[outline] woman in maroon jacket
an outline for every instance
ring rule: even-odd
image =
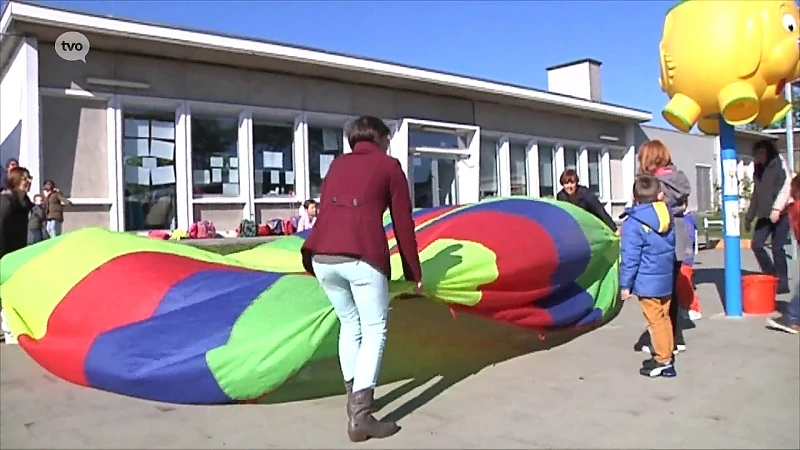
[[[406,280],[415,282],[418,295],[422,290],[422,276],[414,227],[408,182],[399,162],[387,154],[390,130],[379,118],[366,116],[349,123],[346,134],[353,152],[341,156],[332,163],[323,182],[317,222],[302,247],[303,264],[306,270],[317,278],[330,300],[341,323],[339,342],[339,358],[347,392],[348,434],[353,442],[374,438],[386,438],[400,430],[396,423],[376,420],[373,416],[373,391],[377,380],[386,338],[389,306],[388,281],[390,274],[390,256],[382,218],[385,211],[389,208]]]

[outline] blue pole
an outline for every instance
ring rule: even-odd
[[[725,310],[727,317],[742,317],[741,256],[740,238],[739,201],[736,146],[735,128],[720,117],[719,122],[720,133],[719,137],[722,180],[721,179],[725,264]]]
[[[785,96],[787,101],[793,106],[786,117],[785,128],[787,155],[787,162],[791,174],[794,174],[795,169],[794,152],[794,141],[793,134],[795,127],[795,123],[794,116],[796,112],[793,102],[793,85],[789,84],[785,89]],[[798,260],[797,243],[792,232],[791,235],[791,249],[792,259]]]

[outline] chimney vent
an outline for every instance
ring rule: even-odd
[[[601,73],[600,68],[603,63],[594,59],[586,58],[579,60],[565,63],[553,66],[547,68],[548,84],[548,91],[555,93],[577,97],[598,102],[602,102],[601,87]]]

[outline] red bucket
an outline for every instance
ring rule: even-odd
[[[778,278],[771,275],[755,274],[753,275],[747,275],[742,277],[742,304],[743,312],[749,314],[770,314],[774,312],[776,307],[776,302],[778,282]]]

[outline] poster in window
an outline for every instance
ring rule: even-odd
[[[234,168],[238,168],[238,158],[236,157],[230,157],[229,160],[229,167]]]
[[[128,138],[145,138],[145,139],[150,137],[149,126],[149,120],[131,119],[125,119],[124,123],[125,137]]]
[[[234,197],[239,195],[239,184],[234,184],[226,183],[222,185],[222,195],[230,197]]]
[[[150,147],[150,156],[158,158],[172,161],[174,158],[174,143],[172,142],[153,140]]]
[[[271,172],[270,170],[270,183],[273,184],[279,184],[280,182],[280,171],[276,170],[272,170]]]
[[[209,163],[212,168],[222,168],[224,165],[224,159],[221,157],[210,157]]]
[[[293,171],[288,171],[286,172],[285,173],[285,183],[289,185],[290,185],[294,184],[295,180],[294,173]]]
[[[145,168],[132,166],[125,166],[125,179],[126,183],[139,185],[146,186],[150,186],[150,170]]]
[[[211,173],[211,182],[214,183],[221,183],[222,181],[222,169],[220,168],[212,168]]]
[[[274,168],[283,168],[283,154],[280,152],[264,151],[262,155],[263,159],[263,166],[265,169]]]
[[[193,173],[194,184],[210,184],[211,180],[210,170],[194,170]]]
[[[239,181],[239,174],[238,170],[230,170],[228,174],[229,182],[232,183],[238,183]]]
[[[326,175],[334,159],[334,155],[325,154],[321,154],[319,159],[320,163],[319,165],[320,169],[320,175],[323,179]]]
[[[156,158],[150,157],[145,157],[141,159],[141,167],[148,169],[155,169],[157,166],[157,162]]]
[[[174,131],[174,122],[153,121],[151,126],[152,126],[151,138],[155,139],[174,140],[175,136]]]
[[[153,185],[163,185],[172,184],[176,182],[174,170],[174,166],[164,166],[160,167],[157,167],[150,170],[151,179]]]
[[[123,151],[125,156],[149,156],[149,151],[148,140],[144,139],[125,139],[123,143]]]
[[[334,151],[340,149],[340,141],[336,130],[327,128],[323,128],[322,132],[323,142],[323,147],[324,151]]]

